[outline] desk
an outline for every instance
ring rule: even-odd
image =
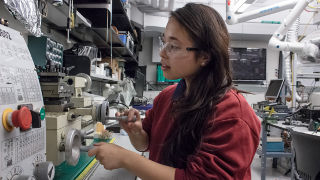
[[[309,179],[313,180],[315,179],[319,179],[320,153],[319,155],[320,147],[320,132],[309,131],[307,127],[296,126],[288,125],[283,125],[284,121],[280,121],[275,124],[270,124],[270,126],[277,127],[283,129],[290,129],[292,140],[292,152],[294,155],[295,161],[294,172],[297,172],[302,179]]]
[[[104,169],[103,165],[99,164],[99,165],[92,169],[91,172],[90,171],[85,179],[98,180],[102,179],[105,180],[135,180],[136,178],[136,176],[130,172],[125,169],[116,169],[111,171],[109,170]],[[141,154],[143,153],[136,151],[134,147],[132,146],[128,136],[122,135],[118,133],[117,133],[115,134],[114,135],[115,139],[114,144],[116,144],[134,152]]]
[[[261,123],[262,133],[262,147],[260,150],[258,147],[257,152],[257,154],[261,156],[261,169],[262,167],[261,174],[261,180],[265,180],[266,178],[266,158],[269,157],[276,158],[285,157],[289,157],[291,160],[291,179],[294,179],[294,153],[290,152],[272,152],[266,151],[267,147],[267,130],[268,126],[271,126],[285,130],[290,130],[290,127],[288,127],[282,124],[281,121],[278,121],[277,124],[272,124],[267,122],[268,113],[267,113],[263,111],[260,111],[256,112],[256,115],[260,117],[262,121]],[[281,114],[273,114],[275,118],[276,117],[279,118],[285,115]]]
[[[310,135],[318,137],[320,137],[320,132],[317,132],[309,131],[307,127],[296,126],[292,125],[285,125],[284,122],[286,121],[277,121],[277,123],[268,123],[264,121],[262,121],[262,150],[258,149],[257,152],[261,157],[261,165],[262,169],[261,176],[261,180],[265,180],[266,166],[266,158],[269,157],[279,158],[280,157],[287,157],[291,158],[291,179],[294,179],[294,174],[295,168],[293,147],[294,143],[291,143],[291,148],[292,152],[268,152],[266,151],[267,137],[267,127],[269,126],[277,128],[284,130],[288,130],[291,132],[298,132],[303,134]]]
[[[292,125],[286,125],[285,126],[284,121],[279,121],[275,124],[269,124],[268,122],[268,125],[278,128],[285,129],[291,129],[293,131],[309,135],[316,136],[320,137],[320,132],[309,131],[307,127],[296,126]]]
[[[262,121],[262,150],[258,149],[257,152],[261,157],[261,165],[262,169],[261,174],[261,180],[265,180],[266,174],[266,158],[269,157],[278,158],[283,157],[287,157],[291,158],[291,168],[293,171],[294,167],[294,157],[292,152],[268,152],[266,151],[267,145],[267,127],[272,124],[265,122],[267,121]],[[292,180],[294,176],[294,172],[292,171],[291,171],[291,178]],[[281,127],[281,129],[286,129],[286,127]],[[273,126],[278,128],[280,128],[277,126]]]

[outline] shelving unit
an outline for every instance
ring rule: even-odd
[[[47,17],[43,18],[44,22],[48,23],[55,26],[55,27],[66,28],[67,22],[68,10],[69,8],[66,0],[65,0],[63,5],[58,7],[53,6],[51,3],[47,3],[48,9],[48,13]],[[82,14],[77,11],[76,14],[75,27],[79,27],[82,26],[87,27],[91,27],[91,22],[86,19]]]
[[[128,17],[127,13],[121,0],[113,0],[112,8],[113,24],[114,25],[119,29],[117,30],[124,31],[129,31],[131,34],[135,42],[137,42],[137,37],[135,36],[133,28],[131,23]]]
[[[137,56],[127,48],[119,38],[115,31],[111,28],[92,28],[102,39],[108,39],[108,43],[110,46],[112,40],[112,47],[112,48],[114,51],[112,52],[116,53],[116,57],[122,57],[127,60],[130,61],[136,61],[137,63]],[[110,36],[112,38],[107,38],[108,32]]]
[[[88,41],[94,43],[99,49],[103,49],[105,51],[111,51],[112,47],[112,53],[114,57],[121,57],[128,61],[133,61],[137,62],[137,55],[126,47],[126,45],[121,41],[116,33],[110,26],[110,20],[111,16],[110,9],[110,4],[106,3],[110,0],[95,0],[91,1],[85,0],[74,0],[75,6],[76,8],[77,6],[75,28],[71,30],[71,36],[77,40],[81,42]],[[130,32],[133,38],[135,43],[137,43],[137,39],[130,21],[124,8],[121,0],[112,0],[112,24],[117,27],[118,31],[126,31]],[[64,4],[59,7],[55,7],[48,2],[48,6],[49,12],[48,17],[44,18],[44,22],[50,25],[50,28],[65,31],[67,22],[68,11],[68,7],[67,0],[64,0]],[[107,55],[111,55],[108,52]]]
[[[90,8],[86,8],[85,5],[79,5],[77,6],[77,10],[85,17],[89,19],[92,23],[92,27],[104,28],[110,26],[110,19],[111,15],[109,10],[110,6],[109,4],[99,4],[99,7],[91,6],[88,7]]]
[[[125,10],[123,4],[121,0],[112,0],[112,16],[110,12],[110,4],[109,6],[106,4],[107,0],[98,0],[90,1],[90,5],[84,0],[75,1],[79,11],[86,17],[92,21],[92,27],[93,31],[99,35],[112,49],[113,57],[121,57],[128,61],[133,61],[137,62],[137,56],[130,50],[126,46],[119,38],[113,28],[109,28],[110,26],[110,22],[120,31],[128,31],[131,35],[137,44],[137,38],[135,35],[133,28]],[[107,51],[110,49],[107,47]],[[112,22],[110,19],[112,17]]]
[[[94,81],[95,80],[103,82],[114,83],[118,83],[119,81],[119,80],[108,77],[97,75],[91,75],[91,77]]]
[[[115,26],[120,31],[125,31],[131,34],[132,37],[135,44],[139,43],[136,33],[129,19],[122,0],[73,0],[75,9],[75,27],[70,32],[70,37],[79,42],[91,42],[97,46],[102,53],[103,57],[123,58],[127,63],[128,61],[138,63],[138,56],[134,53],[135,49],[130,50],[124,42],[120,40],[119,36],[113,28],[111,28],[111,25]],[[43,18],[43,22],[49,25],[49,28],[55,29],[63,33],[67,34],[66,30],[69,6],[68,4],[69,0],[64,0],[63,6],[56,7],[49,3],[48,4],[48,17]],[[93,80],[101,82],[117,83],[117,81],[111,78],[105,77],[92,77]]]
[[[262,167],[261,174],[261,180],[265,180],[266,178],[266,158],[276,158],[287,157],[291,159],[291,179],[293,179],[294,175],[294,170],[293,172],[294,166],[294,153],[285,151],[286,152],[271,152],[267,151],[267,132],[268,126],[271,126],[282,129],[284,128],[277,127],[279,126],[274,126],[270,123],[267,122],[266,118],[267,116],[264,111],[257,113],[258,117],[259,115],[263,120],[261,124],[262,126],[262,135],[261,139],[262,147],[257,149],[257,151],[256,153],[261,156],[261,169]],[[288,129],[284,129],[285,130],[290,130]]]

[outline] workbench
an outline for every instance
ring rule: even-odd
[[[97,165],[93,167],[84,179],[97,180],[103,179],[104,180],[135,180],[136,176],[130,172],[125,169],[106,170],[97,160]],[[138,152],[131,144],[129,137],[130,136],[119,134],[121,133],[114,133],[113,136],[115,139],[113,143],[129,150],[137,153],[142,155],[142,152]]]

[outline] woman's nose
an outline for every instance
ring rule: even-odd
[[[168,56],[165,50],[165,48],[161,48],[159,51],[159,54],[161,58],[168,58]]]

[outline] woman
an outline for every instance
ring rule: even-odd
[[[136,115],[137,122],[121,123],[122,128],[127,132],[134,147],[139,151],[149,151],[151,156],[147,159],[113,144],[100,143],[88,153],[95,156],[106,169],[125,168],[143,179],[159,180],[182,179],[251,179],[250,166],[259,142],[260,128],[260,122],[244,98],[237,90],[233,88],[228,56],[229,36],[224,21],[214,9],[204,5],[190,3],[171,13],[163,38],[164,44],[160,52],[162,68],[164,75],[167,79],[175,79],[182,78],[178,85],[170,86],[164,90],[155,98],[153,108],[146,113],[146,117],[142,122],[138,111],[133,109],[121,114],[117,113],[116,115],[128,115],[129,122]]]

